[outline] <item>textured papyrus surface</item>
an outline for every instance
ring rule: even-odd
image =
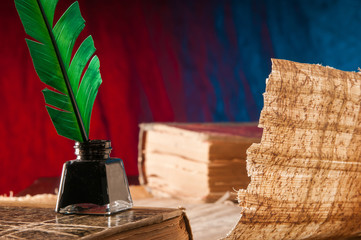
[[[252,179],[246,190],[239,190],[238,195],[242,215],[239,222],[226,239],[343,239],[361,234],[361,73],[346,72],[318,65],[304,64],[283,60],[272,59],[272,71],[269,77],[264,98],[264,106],[260,119],[260,126],[264,129],[261,143],[252,145],[247,151],[247,170]]]

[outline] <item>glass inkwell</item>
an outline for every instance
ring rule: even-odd
[[[67,214],[85,214],[108,215],[125,210],[130,209],[133,205],[128,183],[122,159],[110,157],[111,147],[111,142],[107,140],[90,140],[85,142],[76,142],[74,147],[77,158],[73,160],[64,163],[59,190],[56,208],[56,212]]]

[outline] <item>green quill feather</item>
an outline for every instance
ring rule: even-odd
[[[15,5],[23,25],[27,34],[35,40],[26,39],[35,68],[40,80],[52,88],[43,90],[47,110],[56,129],[59,135],[81,142],[88,141],[91,112],[98,89],[102,81],[99,70],[99,61],[98,57],[94,55],[95,49],[92,37],[90,36],[85,39],[77,50],[72,59],[71,58],[73,51],[74,43],[85,26],[85,22],[81,15],[78,2],[75,2],[67,9],[53,27],[54,13],[58,0],[15,0]]]

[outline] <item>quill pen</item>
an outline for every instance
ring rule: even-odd
[[[91,114],[95,98],[102,80],[99,70],[100,65],[98,57],[94,55],[95,49],[92,37],[88,36],[81,44],[72,58],[74,43],[85,26],[85,22],[81,15],[78,2],[74,2],[64,13],[53,27],[54,13],[58,0],[15,0],[15,5],[23,25],[26,33],[35,40],[26,39],[27,44],[32,58],[35,69],[41,81],[50,87],[43,90],[47,110],[58,134],[73,140],[81,142],[85,142],[89,140],[89,130]]]

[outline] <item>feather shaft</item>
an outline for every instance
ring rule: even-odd
[[[89,139],[79,110],[75,97],[74,93],[72,89],[66,69],[63,61],[61,57],[60,52],[55,39],[54,35],[52,31],[52,27],[46,17],[45,12],[41,3],[40,0],[37,0],[38,5],[45,23],[55,51],[57,59],[59,63],[61,70],[66,86],[74,111],[80,130],[83,141],[88,141]]]

